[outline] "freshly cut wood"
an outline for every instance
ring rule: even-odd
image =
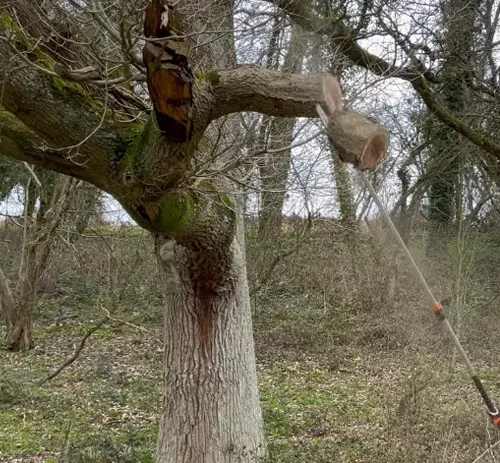
[[[318,104],[317,111],[321,119],[330,142],[337,152],[340,159],[353,165],[360,170],[374,170],[386,153],[388,148],[388,131],[381,125],[369,122],[365,116],[358,112],[344,108],[340,86],[335,78],[329,75],[323,78],[323,90],[326,111]]]

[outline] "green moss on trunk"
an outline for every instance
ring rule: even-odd
[[[161,200],[159,204],[159,213],[156,219],[152,223],[153,230],[176,235],[177,232],[182,231],[196,215],[197,201],[194,195],[188,191],[180,191],[166,194]]]
[[[121,145],[125,149],[119,163],[119,171],[122,175],[126,173],[130,175],[137,175],[141,168],[140,154],[144,146],[148,142],[154,122],[151,118],[144,124],[137,124],[131,125],[125,130],[121,136],[123,142]]]
[[[218,84],[220,81],[220,75],[218,71],[214,70],[206,72],[197,71],[195,75],[197,80],[202,80],[210,82],[213,85]]]

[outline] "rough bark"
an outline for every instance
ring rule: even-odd
[[[218,269],[227,267],[223,274],[213,270],[213,258],[208,251],[196,252],[156,235],[156,246],[165,289],[173,285],[166,282],[166,274],[174,273],[174,294],[167,294],[165,318],[165,394],[156,459],[160,463],[239,463],[260,461],[266,454],[258,394],[250,307],[246,275],[243,227],[241,223],[228,252],[227,261],[218,263]]]
[[[445,168],[436,168],[429,191],[429,217],[431,224],[427,253],[429,257],[439,258],[446,250],[446,238],[450,235],[453,219],[460,171],[468,149],[464,147],[465,140],[459,134],[447,127],[434,123],[428,139],[430,144],[432,157],[430,163],[430,170],[440,165]],[[477,2],[466,0],[452,0],[445,3],[443,10],[445,60],[442,73],[443,85],[443,99],[448,109],[458,115],[465,110],[468,98],[467,80],[472,78],[474,58],[472,54],[472,49],[474,41],[474,30],[478,7]]]
[[[280,233],[282,220],[282,214],[291,159],[295,118],[275,118],[269,122],[269,140],[268,147],[270,151],[264,154],[263,158],[259,165],[262,192],[261,197],[261,206],[259,226],[259,237],[261,241],[273,237]],[[299,25],[293,25],[291,33],[290,41],[283,65],[283,72],[295,73],[300,72],[307,41]],[[277,154],[272,151],[281,149]]]

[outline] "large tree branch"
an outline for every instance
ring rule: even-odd
[[[78,177],[109,191],[113,175],[111,171],[111,157],[117,147],[116,123],[111,121],[109,109],[93,99],[80,85],[40,71],[31,62],[47,60],[42,64],[46,67],[53,65],[52,61],[40,51],[24,52],[21,57],[13,44],[15,30],[6,31],[0,29],[0,82],[2,90],[0,103],[8,111],[12,113],[30,129],[42,138],[47,148],[43,154],[32,147],[21,153],[12,149],[5,151],[5,155],[16,157],[47,168]],[[12,136],[15,130],[23,130],[10,122],[9,126]]]
[[[410,81],[419,75],[413,68],[401,67],[392,64],[362,48],[356,41],[357,37],[355,31],[351,30],[341,19],[332,17],[328,19],[319,16],[308,7],[308,4],[300,0],[267,0],[278,6],[289,16],[291,20],[298,24],[306,30],[322,35],[328,36],[336,47],[356,65],[363,67],[380,76],[391,77],[395,77]]]
[[[0,155],[31,163],[44,168],[80,178],[88,176],[86,167],[73,162],[68,158],[63,158],[57,153],[45,146],[45,142],[18,119],[10,113],[0,108]]]
[[[155,108],[154,115],[140,133],[135,127],[127,138],[119,136],[120,129],[108,108],[91,97],[78,83],[65,80],[58,75],[54,61],[41,50],[32,47],[28,40],[8,18],[0,23],[0,78],[3,82],[2,105],[25,125],[9,120],[4,125],[9,129],[2,147],[3,154],[83,179],[113,194],[143,228],[167,233],[178,238],[202,236],[201,228],[210,228],[204,212],[210,209],[209,204],[225,204],[220,213],[226,214],[228,199],[218,193],[223,190],[219,184],[196,183],[193,174],[196,149],[210,121],[221,116],[241,111],[254,111],[281,117],[316,117],[316,105],[322,101],[321,77],[293,75],[246,66],[230,70],[203,73],[194,81],[187,58],[189,54],[177,25],[174,11],[162,0],[151,0],[145,23],[145,34],[148,39],[144,48],[144,56],[148,73],[148,86]],[[20,144],[21,134],[27,128],[35,132],[50,148],[42,149],[42,143],[29,137]],[[211,197],[205,205],[204,197]],[[198,195],[200,189],[205,195]]]
[[[214,119],[232,113],[244,111],[256,111],[270,116],[287,117],[317,117],[315,106],[323,100],[321,89],[321,76],[306,76],[295,74],[286,74],[282,72],[263,69],[252,66],[243,66],[230,70],[220,71],[212,76],[212,83],[215,100],[210,118]]]
[[[295,22],[307,30],[329,37],[342,53],[355,64],[368,70],[374,74],[383,77],[395,77],[409,82],[422,99],[426,105],[435,115],[439,120],[464,136],[477,146],[493,155],[496,159],[500,159],[500,144],[492,141],[489,135],[473,129],[452,112],[448,110],[438,97],[431,89],[429,83],[434,80],[433,75],[427,71],[423,71],[414,67],[400,67],[390,63],[362,48],[357,42],[356,32],[351,29],[340,19],[326,19],[319,16],[312,11],[307,4],[299,0],[267,0],[280,7]]]
[[[435,94],[433,93],[425,79],[421,78],[412,82],[412,85],[421,97],[426,105],[439,120],[451,128],[464,136],[477,146],[494,156],[497,166],[500,159],[500,145],[491,140],[490,135],[475,130],[465,123],[457,116],[446,108],[443,104],[439,102]]]
[[[250,66],[243,66],[238,68],[229,70],[214,71],[200,75],[192,90],[192,120],[188,120],[192,130],[188,141],[181,144],[168,140],[180,125],[172,118],[164,118],[163,127],[158,127],[157,121],[159,104],[156,110],[156,118],[146,126],[136,150],[129,150],[123,161],[128,177],[137,184],[149,186],[141,195],[141,199],[156,200],[181,183],[185,185],[191,182],[185,177],[190,171],[193,158],[199,142],[211,120],[233,113],[244,111],[253,111],[280,117],[317,117],[316,105],[323,101],[321,82],[321,76],[304,76],[273,71]],[[160,87],[167,84],[168,80],[149,86],[157,89],[156,94],[160,94]],[[173,86],[167,86],[161,91],[165,94],[172,90]],[[164,75],[177,70],[168,68],[164,71]]]

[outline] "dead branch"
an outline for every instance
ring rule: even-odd
[[[42,380],[37,384],[42,385],[54,378],[75,361],[77,360],[80,354],[84,348],[87,340],[91,335],[111,319],[107,316],[102,318],[99,322],[87,331],[80,341],[78,346],[72,356],[67,359],[64,363],[51,374]]]

